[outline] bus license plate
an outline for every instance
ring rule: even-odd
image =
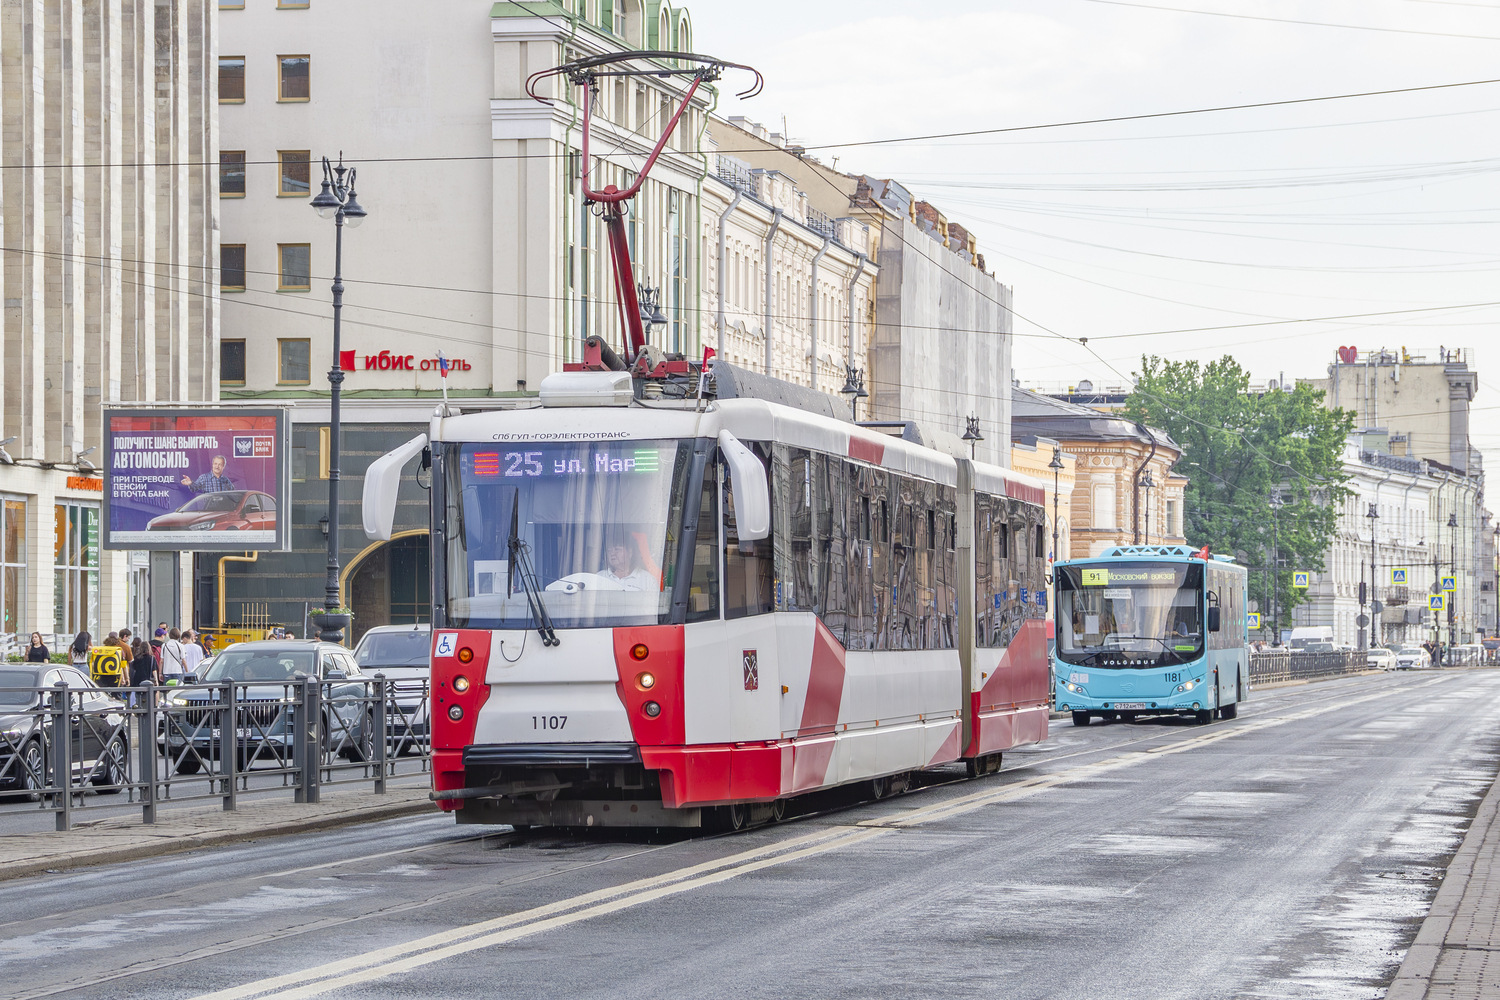
[[[1131,702],[1129,703],[1115,703],[1114,708],[1123,710],[1136,709],[1142,709],[1146,708],[1146,703]]]

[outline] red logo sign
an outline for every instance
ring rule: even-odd
[[[363,355],[363,365],[356,364],[361,359],[357,350],[340,350],[339,355],[339,368],[345,371],[366,370],[391,371],[441,371],[441,362],[436,358],[419,358],[414,355],[404,355],[383,351],[376,355]],[[472,371],[472,365],[468,360],[454,358],[448,360],[449,369],[453,371]]]

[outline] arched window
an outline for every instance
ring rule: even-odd
[[[624,41],[628,47],[636,49],[645,49],[646,42],[642,32],[645,23],[642,0],[614,0],[614,33]]]

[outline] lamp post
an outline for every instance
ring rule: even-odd
[[[1146,491],[1146,500],[1144,512],[1144,544],[1149,546],[1149,527],[1151,508],[1151,491],[1155,485],[1151,472],[1148,468],[1138,484]]]
[[[1448,628],[1448,641],[1446,662],[1450,667],[1453,663],[1453,648],[1455,640],[1455,610],[1456,590],[1449,592],[1444,602],[1447,610]],[[1456,584],[1456,537],[1458,525],[1456,512],[1450,512],[1447,524],[1450,530],[1450,575],[1455,577]]]
[[[341,275],[342,255],[342,234],[345,224],[356,228],[368,214],[358,202],[355,190],[356,169],[344,167],[341,153],[338,166],[332,166],[327,156],[322,159],[324,177],[321,190],[310,202],[322,218],[333,218],[335,225],[335,267],[332,287],[333,307],[333,365],[328,374],[330,386],[330,435],[327,546],[327,569],[324,606],[327,612],[319,623],[321,640],[331,642],[342,642],[348,617],[335,614],[341,605],[339,589],[339,513],[341,420],[340,415],[341,389],[344,373],[340,366],[340,329],[343,287]]]
[[[971,461],[975,458],[977,442],[984,440],[980,430],[978,418],[971,414],[966,420],[966,429],[961,439],[969,443],[971,451]]]
[[[1377,503],[1371,502],[1368,507],[1367,517],[1370,521],[1371,539],[1370,582],[1369,595],[1371,612],[1369,648],[1374,649],[1377,645],[1377,617],[1374,609],[1376,601],[1377,557],[1377,522],[1380,516]]]
[[[1053,561],[1056,562],[1059,557],[1059,519],[1058,515],[1059,501],[1059,475],[1064,466],[1062,459],[1062,450],[1060,446],[1054,446],[1052,459],[1047,466],[1053,471],[1054,479],[1052,542]]]
[[[859,399],[867,398],[869,394],[865,389],[862,369],[854,367],[846,363],[846,381],[840,392],[847,400],[851,408],[851,416],[857,423],[857,405]]]
[[[1270,572],[1271,580],[1270,590],[1273,640],[1272,647],[1280,647],[1280,640],[1278,610],[1279,570],[1279,539],[1276,513],[1283,504],[1279,488],[1272,491],[1269,504],[1272,516],[1273,528],[1273,542]]]

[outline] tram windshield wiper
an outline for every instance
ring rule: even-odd
[[[513,596],[515,577],[519,574],[522,585],[535,626],[546,647],[560,645],[547,608],[530,558],[529,547],[520,537],[518,515],[519,491],[513,503],[508,545],[507,597]]]

